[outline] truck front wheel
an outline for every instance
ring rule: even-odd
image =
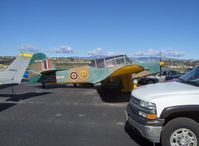
[[[162,146],[199,146],[199,123],[189,118],[177,118],[168,122],[163,128],[162,134],[161,136],[161,140]]]

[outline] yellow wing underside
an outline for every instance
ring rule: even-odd
[[[144,68],[138,65],[127,65],[129,66],[125,66],[118,69],[113,72],[109,77],[110,78],[114,78],[127,75],[132,75],[133,73],[137,73],[143,71],[144,69]]]
[[[135,74],[140,72],[144,70],[144,68],[138,65],[127,65],[129,66],[125,66],[120,68],[116,70],[110,75],[108,79],[111,80],[118,80],[118,79],[122,81],[122,86],[123,86],[121,90],[123,92],[128,92],[132,91],[135,87],[132,81],[132,74],[134,74],[135,72]]]

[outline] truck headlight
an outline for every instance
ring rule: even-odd
[[[139,104],[140,106],[151,110],[155,110],[156,109],[156,105],[153,103],[140,100]]]
[[[152,113],[151,114],[140,111],[139,110],[139,115],[143,117],[148,119],[153,120],[157,118],[157,115]]]
[[[146,111],[139,111],[139,115],[150,120],[153,120],[157,118],[156,111],[156,105],[153,103],[140,100],[139,105],[144,108],[148,109],[146,113]]]
[[[136,98],[133,95],[130,100],[130,105],[132,108],[133,109],[137,109],[135,110],[137,114],[138,114],[144,118],[146,118],[152,120],[156,119],[157,117],[157,115],[156,104],[151,102],[144,101],[140,99]]]

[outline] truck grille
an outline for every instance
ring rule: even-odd
[[[152,113],[152,110],[142,107],[139,105],[141,101],[141,100],[133,96],[131,96],[130,103],[130,107],[133,113],[134,111],[135,114],[139,114],[139,110],[140,111],[147,113]]]
[[[139,106],[140,100],[136,98],[133,96],[132,96],[130,100],[130,107],[133,113],[137,114],[137,116],[140,110],[142,108]]]
[[[141,101],[133,96],[131,96],[131,98],[130,102],[135,103],[133,104],[139,105],[140,102]]]

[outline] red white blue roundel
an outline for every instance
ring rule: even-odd
[[[71,72],[70,74],[70,78],[74,80],[77,79],[78,75],[76,72]]]

